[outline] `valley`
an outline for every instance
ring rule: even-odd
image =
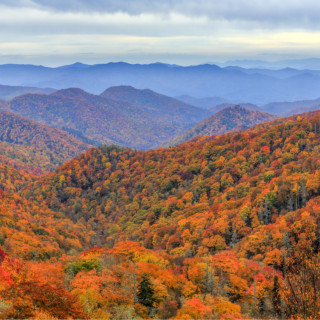
[[[248,111],[240,107],[225,110],[242,113],[235,118],[251,120],[253,115],[268,117],[259,119],[267,122],[242,131],[197,138],[174,147],[147,151],[137,151],[127,147],[107,146],[92,148],[49,174],[43,172],[39,178],[35,173],[3,161],[0,170],[0,201],[1,215],[0,238],[2,259],[0,263],[1,291],[7,293],[3,312],[8,317],[72,317],[115,318],[120,317],[149,318],[153,312],[162,318],[208,318],[271,317],[280,312],[289,316],[301,312],[302,304],[297,303],[293,311],[274,300],[275,290],[288,305],[294,294],[291,287],[285,287],[288,281],[297,281],[295,267],[305,270],[307,261],[313,262],[313,255],[318,249],[318,214],[320,182],[318,168],[319,157],[320,113],[316,112],[270,121],[275,117],[256,111]],[[31,127],[36,139],[44,138],[42,152],[51,152],[48,137],[42,133],[50,128],[4,111],[1,116],[9,118],[1,126],[16,118],[14,128]],[[23,139],[23,135],[12,130],[1,135],[9,146],[32,146],[32,139]],[[145,282],[153,293],[149,305],[133,301],[142,289],[133,280]],[[56,306],[44,301],[59,297],[68,303],[68,308],[62,301]],[[51,128],[52,140],[68,134]],[[22,309],[21,299],[27,302]],[[32,311],[35,304],[39,311]],[[312,295],[308,303],[314,303]],[[41,129],[40,137],[35,134]]]

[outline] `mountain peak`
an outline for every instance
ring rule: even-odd
[[[69,65],[65,65],[58,68],[61,69],[76,68],[85,68],[90,67],[90,65],[81,63],[82,62],[76,62],[74,63]]]
[[[79,88],[68,88],[66,89],[62,89],[55,92],[50,95],[53,96],[58,96],[66,98],[87,98],[91,96],[91,94]]]
[[[167,145],[175,145],[192,139],[198,136],[211,136],[233,131],[238,131],[252,127],[257,124],[271,121],[277,118],[276,116],[263,112],[255,110],[249,110],[239,105],[233,105],[225,108],[210,116],[199,123],[179,137],[176,138],[170,143]]]

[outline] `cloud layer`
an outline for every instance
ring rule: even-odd
[[[131,1],[125,0],[27,0],[1,0],[0,4],[14,7],[37,8],[45,10],[68,12],[84,12],[113,13],[122,12],[130,15],[151,14],[164,14],[177,13],[188,16],[204,16],[210,19],[224,20],[239,22],[254,22],[264,26],[274,27],[276,25],[304,28],[311,28],[315,26],[319,26],[319,21],[318,14],[320,10],[320,2],[312,0],[267,0],[205,0],[133,0]]]
[[[320,20],[318,16],[320,9],[320,2],[311,0],[188,0],[19,0],[0,0],[0,62],[16,62],[17,57],[41,57],[46,57],[52,63],[54,55],[64,57],[71,62],[69,57],[96,57],[119,60],[123,59],[133,62],[144,62],[148,56],[153,59],[176,63],[180,60],[196,63],[237,58],[266,56],[268,58],[279,56],[285,58],[294,52],[297,57],[309,55],[320,56],[319,36],[320,32]]]

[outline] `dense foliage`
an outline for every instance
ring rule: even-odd
[[[5,318],[68,318],[123,319],[156,317],[162,319],[306,318],[319,318],[320,306],[319,296],[320,262],[319,252],[320,242],[320,112],[313,112],[300,117],[278,120],[243,131],[212,137],[198,138],[173,148],[152,150],[145,152],[111,146],[92,149],[58,169],[21,189],[18,195],[1,193],[0,244],[0,307]]]
[[[17,170],[11,166],[1,163],[2,158],[0,156],[0,188],[2,191],[15,192],[16,192],[29,183],[34,180],[33,176],[20,170]]]
[[[63,253],[73,250],[79,250],[83,249],[83,244],[88,242],[87,236],[84,232],[85,228],[79,224],[75,226],[70,219],[68,219],[59,213],[53,211],[42,205],[38,205],[31,203],[15,194],[9,194],[0,190],[0,241],[1,247],[6,253],[27,260],[44,260],[53,257],[61,257]]]
[[[76,139],[68,133],[36,122],[20,116],[14,113],[1,111],[0,114],[0,155],[2,163],[10,164],[16,168],[31,172],[36,174],[43,172],[51,171],[60,165],[89,149],[91,146]]]

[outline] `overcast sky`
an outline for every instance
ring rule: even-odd
[[[0,63],[29,63],[55,66],[79,61],[92,64],[113,61],[125,61],[133,63],[148,63],[158,61],[185,65],[209,62],[220,62],[232,59],[251,59],[274,60],[316,57],[320,57],[320,1],[314,0],[150,0],[0,0]]]

